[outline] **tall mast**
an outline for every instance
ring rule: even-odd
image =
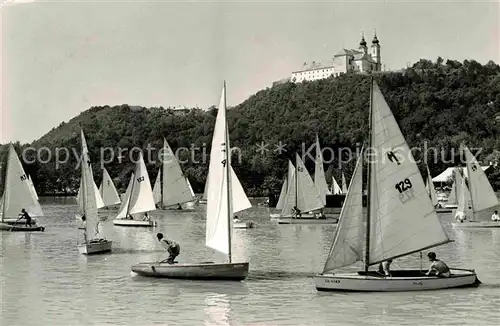
[[[370,230],[371,208],[371,183],[372,165],[371,158],[368,160],[367,183],[367,218],[365,246],[365,272],[368,272],[369,266],[369,261],[370,239]],[[370,79],[370,95],[369,118],[369,126],[368,145],[368,149],[372,152],[372,131],[373,97],[373,75]]]
[[[231,187],[230,180],[230,166],[231,156],[229,143],[228,130],[227,120],[226,113],[226,84],[224,80],[224,104],[225,122],[224,120],[225,125],[224,146],[224,150],[226,154],[225,162],[226,162],[225,166],[226,178],[227,203],[228,233],[228,258],[230,264],[232,261],[232,223],[231,194],[230,185]]]

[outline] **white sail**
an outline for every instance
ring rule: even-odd
[[[287,192],[288,185],[287,178],[285,178],[285,179],[283,182],[280,194],[278,201],[276,205],[276,209],[281,210],[283,209]]]
[[[132,174],[129,183],[122,201],[121,200],[121,205],[119,209],[118,213],[115,219],[121,219],[125,218],[129,214],[127,214],[129,206],[132,189],[134,183],[135,177],[134,173],[132,171]]]
[[[330,194],[326,180],[325,175],[323,164],[323,159],[318,136],[316,133],[316,149],[315,166],[314,183],[316,187],[322,201],[323,205],[326,205],[326,194]]]
[[[473,215],[471,198],[471,194],[466,184],[465,178],[461,178],[461,184],[457,186],[458,191],[457,192],[458,194],[457,211],[461,211],[465,213],[470,218],[468,219],[472,219]]]
[[[161,195],[162,197],[161,191],[162,193],[161,186],[161,169],[162,169],[161,167],[158,171],[158,173],[154,184],[153,191],[153,196],[155,204],[157,204],[161,203]]]
[[[103,201],[99,190],[96,184],[95,183],[92,168],[90,164],[90,171],[92,179],[94,189],[94,193],[96,197],[96,204],[98,209],[104,207],[105,207],[105,205]],[[88,149],[86,141],[82,129],[81,133],[82,149],[82,163],[83,161],[83,153],[85,152],[87,156],[88,161],[90,162],[90,158]],[[79,193],[78,191],[77,198],[77,203],[81,202],[80,201],[80,192],[82,187],[80,185]]]
[[[178,161],[165,138],[164,141],[162,164],[163,167],[162,172],[163,186],[162,206],[170,206],[188,202],[194,200],[194,196],[192,194],[187,182],[187,179],[183,173]]]
[[[130,197],[130,203],[128,211],[129,214],[136,214],[155,210],[156,208],[154,201],[153,194],[151,187],[150,181],[146,167],[143,157],[142,152],[140,152],[139,157],[139,161],[136,165],[134,173],[134,182],[132,187],[132,191]]]
[[[3,216],[3,201],[4,203],[3,193],[2,196],[0,198],[0,216]]]
[[[288,162],[288,170],[287,189],[285,197],[281,214],[286,215],[290,215],[293,213],[293,209],[297,204],[297,197],[296,184],[297,186],[295,168],[290,160]]]
[[[207,174],[206,183],[205,181],[204,191],[202,196],[202,200],[206,201],[208,197],[207,195],[208,187],[208,182],[209,178]]]
[[[362,177],[363,173],[362,171],[363,159],[361,155],[357,163],[340,215],[338,224],[333,243],[323,269],[323,274],[337,268],[345,267],[363,259],[363,250],[365,242],[364,236],[365,220],[363,213],[362,196]]]
[[[230,255],[231,251],[232,218],[235,211],[239,211],[251,207],[250,203],[244,192],[242,187],[237,177],[231,167],[231,161],[229,137],[226,118],[226,90],[224,85],[218,110],[213,136],[211,148],[208,178],[207,196],[206,245],[222,253]]]
[[[454,175],[455,175],[454,182],[453,182],[451,190],[446,203],[448,205],[456,205],[457,203],[457,181],[456,177],[458,173],[455,170]]]
[[[105,205],[105,206],[109,206],[119,204],[121,201],[118,193],[109,174],[105,168],[103,168],[103,177],[101,185],[99,189],[100,193],[101,196]]]
[[[307,212],[317,210],[322,208],[325,206],[316,188],[312,179],[304,165],[304,164],[297,153],[296,156],[297,192],[297,208],[302,212]]]
[[[474,156],[466,146],[464,146],[465,157],[467,164],[468,183],[472,199],[472,204],[474,213],[477,213],[487,209],[491,208],[500,204],[486,175]]]
[[[31,177],[28,175],[27,174],[28,178],[32,192],[33,195],[36,200],[39,200],[39,198],[36,191],[34,184]]]
[[[370,182],[371,188],[369,192],[371,209],[370,216],[370,239],[368,255],[369,265],[375,264],[388,259],[403,256],[442,244],[450,242],[441,224],[425,188],[424,182],[406,141],[403,136],[399,127],[376,82],[373,82],[372,103],[372,115],[371,150],[376,152],[376,160],[371,156],[370,172],[371,178]]]
[[[80,200],[82,208],[82,212],[86,218],[86,242],[97,236],[99,232],[98,223],[98,213],[97,200],[98,196],[96,194],[97,188],[94,181],[89,157],[88,148],[87,148],[83,130],[81,130],[82,153],[81,160],[81,187]]]
[[[430,197],[432,203],[435,208],[438,203],[438,201],[437,196],[429,169],[427,165],[426,164],[427,174],[427,181],[426,188]]]
[[[336,195],[338,194],[342,194],[342,190],[336,180],[332,174],[332,181],[331,192]]]
[[[30,216],[43,216],[43,212],[37,199],[33,195],[31,185],[14,148],[12,144],[9,144],[9,149],[4,187],[2,214],[2,218],[14,218],[18,216],[23,208],[28,212]]]
[[[342,194],[346,194],[348,189],[347,190],[347,185],[344,173],[342,171]]]
[[[195,198],[195,194],[193,189],[189,180],[190,179],[186,177],[186,181],[190,191],[192,198]]]

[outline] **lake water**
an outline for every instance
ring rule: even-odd
[[[244,282],[205,282],[146,278],[132,275],[130,268],[135,262],[165,259],[167,255],[155,238],[156,232],[162,232],[181,244],[180,262],[193,262],[203,260],[223,261],[224,257],[204,247],[204,205],[194,212],[156,212],[151,215],[160,223],[156,229],[114,227],[111,222],[104,223],[103,234],[114,242],[112,254],[87,257],[78,253],[76,246],[78,236],[75,217],[76,205],[73,198],[59,201],[43,199],[43,209],[47,216],[39,219],[39,224],[47,226],[44,233],[1,232],[0,237],[1,325],[299,325],[498,325],[500,318],[500,229],[472,230],[454,230],[451,226],[452,214],[442,215],[443,224],[455,242],[435,249],[437,255],[451,266],[476,269],[482,284],[479,288],[406,293],[320,293],[314,288],[312,276],[321,271],[336,226],[290,225],[277,225],[269,220],[269,208],[255,207],[241,215],[243,220],[252,220],[257,224],[255,229],[233,231],[233,258],[250,261],[250,274]],[[419,254],[395,260],[392,266],[420,267]],[[425,269],[429,262],[423,261]]]

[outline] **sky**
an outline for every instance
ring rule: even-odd
[[[304,62],[327,60],[342,48],[357,48],[363,32],[369,45],[375,29],[380,42],[382,63],[387,70],[397,70],[422,58],[434,60],[439,56],[456,60],[473,59],[485,64],[490,59],[500,64],[500,6],[498,1],[292,1],[139,1],[5,0],[1,10],[1,114],[0,144],[10,141],[30,142],[90,107],[98,105],[184,106],[205,108],[218,103],[222,84],[226,79],[228,105],[236,105],[258,91],[271,86],[273,81],[287,77]]]

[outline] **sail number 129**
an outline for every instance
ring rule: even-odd
[[[403,204],[414,198],[414,192],[412,188],[412,184],[410,180],[406,178],[402,181],[398,182],[395,186],[399,193],[399,198],[400,200]]]

